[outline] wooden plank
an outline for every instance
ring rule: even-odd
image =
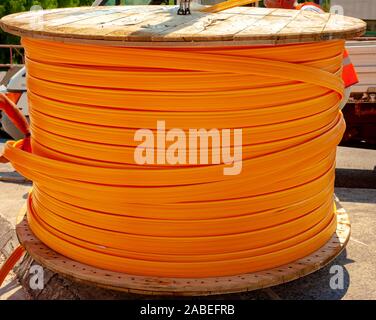
[[[350,51],[350,56],[351,60],[355,67],[356,66],[371,66],[376,65],[376,56],[371,56],[367,54],[363,54],[359,55],[358,54],[354,54],[351,52]]]
[[[96,16],[76,22],[71,23],[54,28],[46,28],[45,31],[53,31],[58,32],[78,38],[88,36],[99,39],[109,36],[113,38],[123,39],[125,31],[127,35],[134,30],[136,30],[151,17],[155,16],[154,13],[159,11],[157,6],[146,13],[142,9],[135,7],[124,12],[119,12],[111,13],[106,15]],[[162,17],[162,15],[156,15],[158,17]]]
[[[236,34],[240,33],[244,30],[248,28],[252,24],[258,21],[263,19],[264,15],[259,15],[255,17],[246,13],[249,12],[248,7],[241,7],[231,11],[229,10],[223,11],[223,14],[218,13],[216,22],[209,25],[201,31],[193,35],[191,39],[204,41],[217,40],[233,40]]]
[[[357,85],[364,85],[375,86],[376,88],[376,67],[357,67],[356,69],[359,80],[359,84]]]
[[[357,72],[359,80],[359,83],[352,87],[352,93],[362,92],[366,92],[370,87],[376,87],[376,41],[374,42],[351,41],[351,42],[345,44],[349,53],[351,60]]]
[[[333,15],[329,15],[329,18],[327,23],[323,31],[323,32],[335,35],[336,34],[341,34],[345,33],[348,28],[352,28],[354,30],[364,27],[363,26],[364,21],[357,19],[340,15],[336,15],[332,14]]]
[[[163,45],[173,44],[177,42],[201,42],[211,43],[216,41],[224,42],[239,41],[247,44],[272,43],[292,43],[297,42],[320,41],[330,39],[342,39],[357,36],[364,32],[366,24],[359,19],[327,14],[318,14],[307,11],[245,7],[232,8],[216,14],[211,14],[196,12],[186,16],[177,16],[177,6],[117,6],[115,7],[92,7],[49,10],[44,12],[30,12],[11,15],[1,19],[0,24],[4,30],[17,35],[68,42],[77,39],[87,42],[105,41],[109,44],[117,45],[128,42],[152,42],[169,42]]]
[[[174,23],[174,18],[177,16],[174,8],[169,7],[160,9],[156,12],[152,12],[144,14],[147,18],[141,20],[142,16],[140,17],[138,22],[134,24],[129,24],[124,28],[119,29],[113,28],[115,29],[106,35],[109,36],[114,37],[128,41],[151,41],[151,39],[155,33],[160,32],[170,27],[170,25]],[[182,16],[178,21],[179,25],[180,24],[185,21],[191,21],[192,18],[187,16]]]
[[[152,37],[153,42],[173,41],[193,41],[193,36],[198,33],[201,32],[210,26],[218,21],[225,20],[229,17],[228,13],[220,13],[208,15],[203,13],[198,13],[194,12],[191,16],[192,18],[188,17],[183,19],[182,23],[177,22],[169,24],[169,27],[164,30],[158,30]]]
[[[329,15],[321,15],[313,12],[309,12],[299,11],[298,15],[297,15],[282,29],[278,32],[281,36],[286,37],[288,36],[304,38],[304,35],[308,35],[315,34],[320,35],[325,27],[329,18]]]
[[[50,21],[62,19],[72,14],[77,15],[75,8],[63,8],[58,10],[53,9],[38,11],[31,11],[20,14],[11,15],[13,24],[15,26],[26,28],[33,28],[39,26],[32,26],[33,24],[38,23],[47,23]],[[93,7],[82,7],[80,14],[82,14],[93,11]]]
[[[352,86],[351,92],[354,93],[362,93],[367,92],[368,89],[372,87],[375,88],[376,88],[376,87],[375,83],[371,83],[369,84],[359,84]]]
[[[270,38],[269,34],[276,34],[288,24],[300,11],[286,10],[289,12],[285,12],[285,10],[273,9],[268,11],[263,11],[264,15],[255,21],[248,27],[235,35],[235,39],[238,40],[248,39],[255,38],[266,41]]]

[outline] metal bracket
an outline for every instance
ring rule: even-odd
[[[191,0],[180,0],[179,3],[179,8],[177,12],[178,15],[190,15],[191,13],[190,8],[190,4]]]

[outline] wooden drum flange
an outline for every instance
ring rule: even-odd
[[[350,237],[350,225],[348,215],[344,209],[337,209],[337,230],[325,245],[310,255],[288,264],[268,270],[252,273],[233,276],[205,278],[172,278],[139,276],[105,270],[84,264],[70,259],[54,251],[42,243],[31,231],[25,216],[26,207],[20,211],[20,221],[16,228],[19,241],[36,262],[48,269],[72,280],[108,289],[131,293],[164,296],[170,295],[175,296],[203,296],[244,292],[278,285],[298,279],[322,268],[338,256],[344,249]],[[336,208],[340,208],[338,202]]]

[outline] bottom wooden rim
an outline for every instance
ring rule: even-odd
[[[201,296],[235,293],[255,290],[285,283],[297,279],[320,269],[337,257],[345,247],[350,237],[351,229],[348,214],[337,202],[337,227],[336,231],[325,245],[310,255],[285,265],[271,269],[252,273],[233,276],[205,278],[172,278],[139,276],[105,270],[81,263],[70,259],[54,251],[42,243],[31,231],[25,216],[26,212],[26,206],[21,209],[19,222],[16,227],[17,234],[19,241],[34,260],[44,267],[63,276],[75,281],[108,289],[132,293],[152,295]]]

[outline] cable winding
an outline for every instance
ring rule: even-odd
[[[28,200],[28,221],[32,230],[41,241],[58,252],[75,260],[106,269],[140,275],[176,277],[206,277],[241,274],[270,268],[285,264],[310,254],[326,243],[336,229],[336,219],[333,201],[335,151],[346,127],[339,106],[343,93],[341,70],[344,41],[272,46],[165,48],[136,48],[70,44],[23,38],[27,59],[32,153],[21,150],[22,142],[7,142],[4,154],[18,171],[35,182]],[[243,132],[242,173],[232,176],[223,175],[224,163],[204,165],[165,165],[157,164],[139,165],[134,161],[135,131],[144,127],[156,132],[158,120],[166,120],[166,129],[180,128],[187,132],[192,128],[241,128]]]

